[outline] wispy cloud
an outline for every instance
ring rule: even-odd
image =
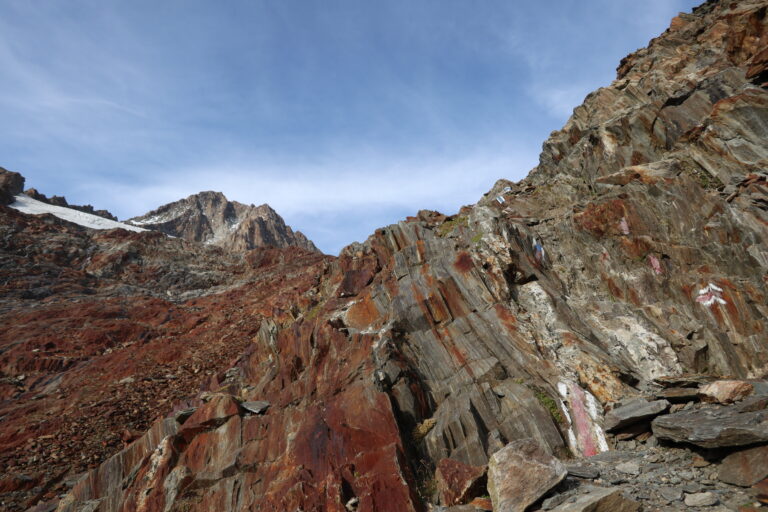
[[[26,2],[11,0],[0,5],[0,116],[0,165],[22,172],[32,187],[112,210],[124,219],[201,190],[216,189],[243,203],[268,203],[329,253],[423,207],[449,213],[477,200],[499,177],[519,180],[535,165],[540,145],[550,131],[559,128],[588,92],[611,81],[618,59],[661,31],[678,10],[689,9],[694,0],[591,0],[587,2],[552,0],[531,3],[442,1],[361,3],[351,0],[304,4],[293,0],[215,4],[201,0],[137,1],[126,4],[88,0]]]

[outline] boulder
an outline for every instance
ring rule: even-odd
[[[15,200],[14,196],[22,193],[25,179],[21,174],[9,171],[3,168],[0,168],[0,205],[7,205],[13,203]]]
[[[728,404],[741,400],[753,393],[753,386],[750,382],[738,380],[720,380],[702,386],[699,390],[699,395],[702,401],[711,403]]]
[[[485,492],[486,474],[487,467],[481,466],[473,466],[451,459],[445,458],[438,463],[435,475],[437,488],[441,504],[446,506],[464,504]]]
[[[488,488],[494,512],[522,512],[563,480],[567,474],[567,469],[559,460],[543,451],[537,442],[532,439],[523,439],[509,444],[492,456],[489,463],[488,476]]]
[[[719,469],[718,478],[722,481],[727,483],[744,487],[750,487],[768,476],[768,446],[759,446],[759,447],[748,449],[731,454],[724,459]]]
[[[609,487],[605,488],[593,486],[587,486],[580,489],[580,494],[564,503],[552,509],[552,512],[636,512],[641,510],[641,505],[633,500],[624,497],[621,488]]]
[[[692,444],[705,448],[711,448],[739,446],[768,442],[768,410],[762,410],[747,412],[740,412],[736,406],[710,406],[699,409],[686,410],[656,418],[652,423],[652,429],[655,436],[659,439]]]
[[[632,424],[655,417],[668,409],[671,404],[666,400],[658,400],[649,402],[642,399],[638,399],[630,402],[625,405],[615,408],[605,415],[604,426],[606,431],[613,431]]]

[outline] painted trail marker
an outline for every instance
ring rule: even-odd
[[[648,258],[648,259],[653,270],[657,275],[661,275],[663,272],[660,263],[658,259],[655,255],[649,253]]]
[[[545,259],[545,253],[542,244],[536,239],[538,238],[533,238],[532,243],[533,246],[535,259],[540,263]]]
[[[697,298],[695,300],[705,306],[710,307],[716,302],[722,305],[726,304],[726,300],[723,299],[721,295],[724,290],[710,282],[707,286],[699,290]]]

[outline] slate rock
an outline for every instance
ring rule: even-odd
[[[589,465],[583,464],[570,464],[566,466],[568,473],[568,475],[586,479],[596,479],[601,475],[598,469]]]
[[[701,507],[712,506],[716,505],[719,501],[717,495],[711,492],[700,492],[702,493],[686,494],[684,501],[686,506],[693,507]]]
[[[247,402],[243,402],[239,405],[248,412],[254,414],[263,414],[270,407],[270,403],[266,401],[251,401]]]
[[[614,409],[606,414],[604,424],[605,430],[610,432],[626,426],[631,425],[658,415],[668,409],[671,404],[666,400],[659,400],[648,402],[642,399],[638,399],[620,407]]]
[[[436,469],[435,476],[440,503],[444,505],[458,505],[465,504],[473,498],[484,493],[485,489],[487,468],[483,466],[473,466],[451,459],[446,458],[439,461]]]
[[[656,418],[652,423],[653,434],[659,439],[692,444],[705,448],[740,446],[768,442],[768,410],[740,413],[736,407],[712,406],[711,407],[692,410],[686,410]]]
[[[750,487],[768,476],[768,446],[760,446],[758,447],[749,449],[730,454],[722,462],[719,469],[718,478],[723,482],[744,487]]]
[[[633,500],[626,498],[623,494],[623,490],[619,488],[608,487],[584,486],[575,498],[552,509],[553,512],[636,512],[641,510],[641,505]]]
[[[672,403],[683,403],[694,400],[698,400],[698,388],[682,387],[673,387],[662,390],[655,395],[660,399],[665,399]]]
[[[537,442],[532,439],[523,439],[509,444],[492,456],[489,462],[488,477],[488,489],[495,512],[522,512],[565,478],[567,474],[567,469],[559,460],[543,451]]]

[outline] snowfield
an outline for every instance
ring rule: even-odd
[[[24,194],[15,196],[16,201],[8,206],[24,213],[31,214],[44,214],[48,213],[67,221],[89,228],[102,230],[120,228],[136,232],[145,231],[145,229],[119,222],[114,221],[91,214],[69,208],[52,205],[36,200]]]

